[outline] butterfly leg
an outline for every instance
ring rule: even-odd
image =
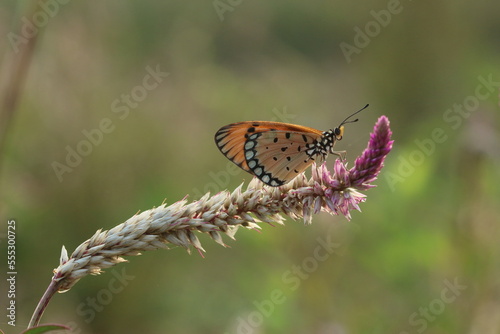
[[[338,156],[343,161],[347,160],[346,159],[347,151],[343,150],[344,151],[332,151],[331,153]]]

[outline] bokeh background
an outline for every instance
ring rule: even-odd
[[[197,199],[203,192],[234,188],[251,176],[234,170],[213,143],[213,135],[220,126],[241,120],[278,120],[324,129],[333,128],[348,115],[370,102],[370,108],[359,115],[360,122],[346,126],[346,135],[336,148],[347,150],[351,163],[365,146],[374,123],[381,114],[389,117],[395,143],[374,189],[366,190],[367,200],[349,222],[342,216],[317,215],[310,227],[288,219],[285,226],[263,226],[262,232],[238,230],[237,241],[225,240],[232,248],[223,248],[204,236],[199,236],[207,252],[204,259],[179,248],[145,253],[98,276],[85,277],[68,293],[55,295],[41,321],[70,324],[76,333],[399,333],[500,333],[500,114],[500,3],[493,1],[263,1],[230,0],[202,1],[47,1],[32,2],[4,1],[0,5],[3,107],[13,78],[9,74],[25,42],[12,42],[12,33],[22,36],[22,30],[35,14],[40,26],[26,41],[37,40],[13,118],[2,112],[3,144],[1,163],[2,269],[5,265],[5,233],[7,217],[17,219],[17,328],[6,325],[4,283],[2,287],[0,327],[8,333],[18,333],[26,325],[58,262],[62,244],[71,252],[99,228],[109,229],[141,210],[183,198]],[[77,149],[86,140],[85,133],[100,128],[104,119],[108,131],[72,169],[58,176],[53,163],[66,164],[68,149]],[[320,238],[334,242],[336,250],[294,286],[283,276],[311,261]],[[127,105],[123,96],[140,92],[149,68],[168,73],[145,95]],[[109,294],[114,277],[127,275],[117,292]],[[268,306],[274,291],[284,293],[279,303]]]

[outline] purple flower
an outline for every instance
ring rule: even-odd
[[[354,187],[361,190],[365,190],[375,186],[369,184],[375,180],[383,165],[385,158],[392,148],[393,140],[391,140],[392,133],[389,127],[389,121],[386,116],[381,116],[375,125],[373,131],[370,135],[370,140],[367,147],[361,155],[356,159],[354,167],[350,171],[350,179]]]
[[[349,221],[351,217],[349,212],[354,209],[360,211],[359,203],[365,201],[366,196],[357,190],[366,190],[376,186],[370,183],[376,180],[381,169],[386,156],[391,150],[393,142],[391,138],[392,133],[389,127],[389,121],[386,116],[381,116],[375,125],[366,149],[356,160],[353,168],[348,170],[342,161],[337,159],[334,165],[334,173],[332,176],[324,163],[319,167],[313,164],[313,171],[311,181],[315,185],[310,184],[311,190],[305,187],[298,190],[299,194],[310,196],[303,199],[303,215],[305,223],[310,223],[311,219],[311,212],[317,213],[322,210],[334,214],[343,214]],[[311,211],[311,205],[318,202],[314,199],[308,197],[322,197],[323,206],[314,205],[314,210]]]

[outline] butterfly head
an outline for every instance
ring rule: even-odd
[[[333,133],[335,136],[336,140],[342,140],[343,135],[344,131],[344,127],[345,126],[341,125],[340,126],[334,129],[333,128]]]

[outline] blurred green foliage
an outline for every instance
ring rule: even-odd
[[[343,217],[315,216],[310,227],[289,220],[285,227],[263,227],[263,232],[240,230],[236,242],[226,239],[231,248],[223,248],[202,235],[202,242],[207,251],[205,258],[176,249],[148,253],[108,270],[103,276],[83,278],[68,294],[54,296],[42,321],[69,324],[79,333],[251,333],[242,329],[250,322],[258,324],[255,333],[500,333],[500,209],[499,58],[500,4],[492,1],[366,1],[362,2],[246,1],[104,1],[60,3],[56,0],[35,2],[39,12],[52,13],[39,31],[39,39],[19,105],[8,132],[2,164],[1,185],[1,216],[18,220],[18,327],[26,325],[52,274],[63,243],[70,252],[99,228],[110,229],[139,211],[192,194],[191,200],[207,190],[233,189],[251,176],[232,169],[213,143],[213,134],[222,125],[241,120],[280,120],[327,130],[367,103],[371,105],[356,124],[348,125],[339,149],[346,149],[351,162],[364,149],[375,120],[383,114],[390,118],[395,145],[378,180],[379,187],[366,191],[367,200],[349,223]],[[24,8],[12,1],[0,4],[0,34],[5,55],[14,53],[7,34],[23,29]],[[107,118],[112,126],[71,171],[57,177],[53,162],[67,164],[68,148],[76,150]],[[294,267],[308,265],[320,238],[331,238],[336,250],[301,280],[289,282]],[[132,107],[123,101],[124,94],[139,93],[149,67],[170,73]],[[123,271],[133,278],[109,299],[103,299],[112,278]],[[481,77],[496,83],[474,103]],[[456,281],[465,286],[452,300],[446,284]],[[346,58],[340,44],[346,43],[359,50]],[[433,130],[442,129],[441,143],[433,140]],[[466,105],[463,114],[453,111],[454,105]],[[383,17],[396,4],[400,12]],[[284,293],[272,303],[273,290]]]

